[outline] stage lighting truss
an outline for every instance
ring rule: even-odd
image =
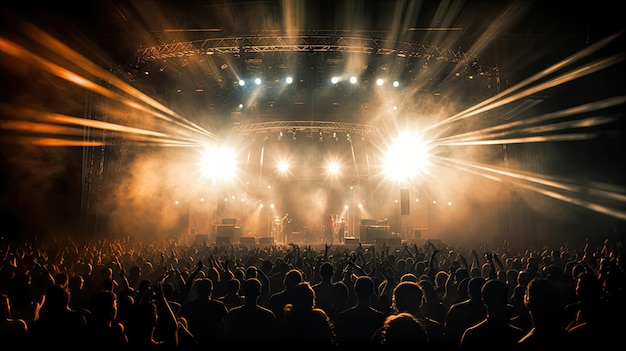
[[[386,39],[381,39],[380,33],[373,32],[368,36],[355,36],[339,31],[314,31],[295,35],[248,35],[220,38],[211,38],[199,40],[170,43],[139,49],[137,53],[137,60],[142,61],[161,60],[169,58],[177,58],[198,55],[240,54],[247,53],[280,52],[346,52],[351,53],[374,54],[384,56],[395,56],[405,58],[420,58],[457,63],[461,63],[472,59],[469,55],[462,51],[445,48],[414,42],[405,42]]]
[[[298,134],[308,136],[317,135],[320,142],[327,140],[338,141],[341,134],[345,135],[347,141],[351,141],[353,135],[367,136],[371,139],[383,139],[384,133],[378,127],[364,124],[321,121],[274,121],[270,122],[241,124],[233,126],[234,130],[241,135],[246,135],[255,136],[262,135],[264,140],[268,140],[268,135],[276,135],[276,140],[280,141],[288,133],[292,134],[292,138],[296,140]],[[324,139],[324,134],[332,137]]]

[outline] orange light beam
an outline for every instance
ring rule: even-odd
[[[90,81],[66,69],[44,59],[32,53],[13,43],[0,38],[0,50],[15,57],[19,58],[41,69],[86,89],[124,104],[128,106],[147,113],[153,116],[172,123],[192,131],[199,132],[196,128],[192,128],[188,125],[173,118],[162,114],[148,108],[130,99],[124,97],[119,94]],[[215,136],[205,131],[201,131],[203,135],[216,139]]]
[[[624,32],[620,32],[609,36],[603,39],[581,51],[538,73],[502,92],[457,114],[430,126],[426,130],[432,129],[461,119],[467,118],[482,112],[490,110],[521,98],[566,82],[572,79],[576,79],[612,65],[624,59],[624,53],[618,54],[611,57],[586,66],[571,73],[560,77],[539,85],[539,88],[527,89],[499,102],[498,101],[518,90],[547,76],[599,50],[619,37]]]

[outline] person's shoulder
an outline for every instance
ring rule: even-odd
[[[320,308],[316,307],[312,309],[313,313],[314,313],[326,316],[327,317],[328,315],[325,310],[324,310]]]
[[[347,308],[341,311],[336,315],[342,317],[344,316],[348,316],[356,312],[356,306],[352,306],[352,307]]]
[[[313,315],[314,315],[318,318],[328,321],[330,320],[329,316],[328,315],[323,309],[319,308],[313,308],[311,311]]]
[[[219,308],[223,308],[228,309],[226,305],[222,300],[216,299],[211,299],[207,301],[209,301],[209,304],[211,304]]]
[[[181,305],[181,309],[184,310],[193,310],[202,303],[197,299],[195,299],[193,300],[184,301]]]
[[[6,335],[22,336],[26,335],[28,330],[28,326],[26,322],[22,319],[9,319],[5,320],[4,324],[0,324],[0,336],[4,332],[6,332]]]
[[[427,326],[433,328],[443,328],[443,323],[429,317],[423,316],[421,319],[422,322]]]
[[[275,313],[271,309],[264,306],[258,305],[256,305],[256,310],[259,311],[261,312],[259,313],[270,314],[275,317]]]
[[[380,316],[382,316],[386,318],[387,315],[383,312],[380,310],[373,307],[370,307],[370,309],[371,313]]]
[[[460,308],[464,308],[467,304],[468,305],[470,300],[465,300],[457,302],[456,302],[451,305],[450,306],[448,310],[449,311],[455,310]]]

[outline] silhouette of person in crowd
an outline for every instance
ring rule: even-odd
[[[444,331],[452,349],[459,349],[460,343],[463,332],[468,328],[476,324],[485,319],[487,315],[487,311],[482,299],[481,291],[486,279],[480,277],[472,277],[468,283],[468,293],[469,299],[453,304],[449,309],[444,322]]]
[[[117,321],[117,295],[114,291],[102,290],[91,296],[89,300],[88,331],[88,339],[92,345],[96,345],[95,348],[103,350],[118,350],[123,351],[129,349],[129,342],[125,327],[121,322]]]
[[[61,349],[78,350],[85,347],[87,331],[87,318],[83,311],[72,310],[69,306],[69,302],[70,298],[69,289],[59,284],[53,284],[46,290],[44,303],[40,312],[39,317],[33,324],[29,332],[29,338],[35,348],[40,349]]]
[[[525,296],[525,303],[532,319],[533,325],[532,329],[518,341],[517,346],[518,350],[570,349],[571,343],[570,336],[562,325],[562,314],[560,293],[557,287],[546,278],[535,277],[529,282]]]
[[[273,312],[269,309],[258,304],[258,300],[261,294],[261,283],[259,279],[255,278],[249,278],[244,283],[244,288],[245,304],[240,306],[234,307],[230,310],[226,318],[225,325],[225,341],[235,343],[240,343],[252,345],[257,344],[269,343],[276,340],[276,318]]]
[[[334,269],[333,265],[329,262],[323,262],[320,267],[320,273],[321,281],[316,284],[313,284],[312,287],[315,292],[316,298],[316,307],[320,308],[327,312],[331,309],[332,299],[332,294],[333,284],[332,280],[334,275]]]
[[[283,340],[291,344],[294,342],[300,343],[305,342],[309,345],[336,345],[334,327],[332,322],[323,310],[315,307],[315,293],[308,281],[303,281],[294,286],[291,302],[285,306],[284,315],[284,323],[280,326],[279,335],[279,339]]]
[[[478,349],[485,350],[512,350],[525,333],[522,329],[509,323],[511,315],[512,307],[508,302],[508,287],[506,283],[500,280],[494,279],[490,279],[482,286],[482,299],[487,309],[487,317],[479,323],[466,329],[462,335],[459,347],[463,350],[474,350]]]
[[[178,324],[163,292],[161,283],[156,283],[137,303],[134,308],[132,332],[128,335],[130,350],[164,351],[177,351],[179,348],[179,336]]]
[[[423,292],[417,283],[406,281],[398,284],[394,287],[392,298],[394,313],[409,313],[418,320],[428,335],[428,344],[434,346],[440,347],[445,346],[444,329],[443,325],[436,321],[425,316],[421,308],[423,297]]]
[[[245,297],[239,294],[241,283],[237,278],[230,278],[227,282],[227,290],[226,295],[218,297],[218,300],[222,301],[226,306],[229,311],[233,308],[243,305],[245,302]]]
[[[373,299],[375,295],[375,288],[373,279],[368,276],[359,276],[354,282],[354,289],[357,299],[356,305],[345,310],[339,313],[334,320],[337,339],[339,345],[352,345],[357,344],[366,345],[372,343],[372,339],[376,331],[382,327],[386,317],[384,313],[372,307]]]
[[[297,284],[301,283],[304,279],[302,273],[297,269],[291,269],[284,275],[284,289],[273,294],[269,298],[267,303],[268,307],[275,315],[279,326],[284,320],[284,309],[287,304],[291,303],[294,289]]]
[[[378,343],[386,349],[393,349],[409,347],[418,350],[429,349],[429,338],[425,329],[418,319],[409,313],[404,312],[402,313],[394,314],[387,316],[382,329],[380,342]]]
[[[187,321],[190,332],[196,339],[201,347],[209,347],[212,342],[223,342],[223,335],[224,325],[228,312],[226,305],[221,301],[212,297],[213,287],[213,283],[211,279],[207,278],[197,278],[193,283],[193,288],[196,298],[185,302],[181,305],[180,315]]]
[[[28,326],[26,322],[22,319],[12,318],[11,311],[10,300],[6,294],[0,294],[0,342],[1,342],[7,345],[26,345],[27,340]]]

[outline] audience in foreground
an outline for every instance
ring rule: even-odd
[[[0,241],[0,342],[23,348],[79,350],[205,350],[224,344],[267,344],[290,348],[315,344],[335,348],[361,346],[388,348],[404,345],[433,350],[498,349],[534,350],[552,348],[574,349],[585,346],[599,347],[622,343],[626,322],[626,276],[622,243],[605,240],[594,250],[589,244],[575,250],[563,248],[522,248],[505,243],[499,246],[478,248],[425,244],[379,245],[213,245],[164,240],[147,243],[128,239],[81,242],[73,239],[26,241]]]

